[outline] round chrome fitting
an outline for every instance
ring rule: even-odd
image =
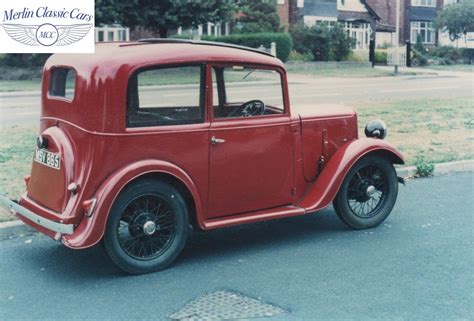
[[[373,185],[369,185],[371,186],[368,186],[366,192],[367,196],[371,197],[376,191],[376,189]]]
[[[152,235],[156,230],[156,226],[155,222],[151,221],[146,221],[143,226],[143,232],[147,235]]]

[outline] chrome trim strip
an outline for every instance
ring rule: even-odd
[[[73,224],[63,224],[52,221],[45,218],[36,214],[29,210],[14,202],[8,198],[1,194],[0,195],[0,205],[12,212],[20,215],[45,228],[49,230],[63,234],[73,234],[74,227]]]

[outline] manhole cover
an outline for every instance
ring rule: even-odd
[[[180,310],[169,316],[172,320],[218,320],[243,319],[273,316],[285,312],[281,308],[261,302],[256,299],[243,296],[237,293],[226,291],[217,291],[212,293],[206,294],[190,302]]]

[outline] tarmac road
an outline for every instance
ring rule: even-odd
[[[474,88],[474,79],[472,73],[462,72],[439,72],[439,75],[429,75],[367,78],[319,78],[290,74],[290,100],[293,110],[297,112],[301,106],[309,107],[325,103],[350,105],[357,101],[432,98],[472,97]],[[13,126],[30,127],[37,126],[40,113],[40,93],[33,94],[17,93],[0,93],[0,128]],[[258,96],[262,94],[262,89],[257,86],[249,86],[246,91],[253,92]],[[179,95],[183,96],[183,91],[179,90]]]
[[[412,181],[406,187],[400,186],[399,198],[392,214],[380,227],[370,230],[352,231],[339,222],[331,208],[318,214],[237,227],[205,233],[193,233],[184,251],[174,266],[162,272],[139,276],[128,276],[119,272],[103,254],[100,247],[81,251],[72,251],[45,237],[38,235],[0,241],[0,320],[30,319],[34,320],[107,319],[111,320],[138,319],[158,320],[164,319],[189,301],[202,294],[222,289],[235,291],[276,305],[289,312],[268,320],[388,319],[429,320],[470,320],[474,319],[473,238],[473,190],[474,174],[469,172]]]

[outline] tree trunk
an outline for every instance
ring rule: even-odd
[[[159,30],[159,34],[160,38],[167,38],[168,36],[168,28],[160,28]]]

